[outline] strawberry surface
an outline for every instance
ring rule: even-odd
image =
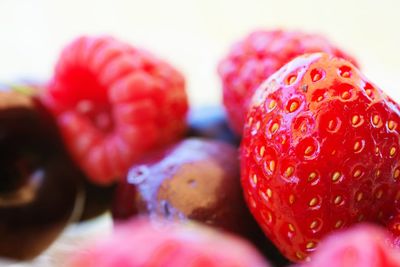
[[[255,93],[247,116],[241,148],[241,180],[248,206],[265,233],[278,247],[284,255],[293,261],[302,261],[317,247],[318,243],[326,234],[362,221],[385,223],[395,212],[400,197],[399,134],[399,106],[359,72],[355,66],[348,61],[323,53],[316,53],[298,57],[290,62],[269,78]]]
[[[356,64],[355,60],[350,56],[335,46],[332,42],[320,35],[307,33],[299,31],[269,30],[259,30],[251,33],[243,39],[234,44],[226,57],[220,63],[218,67],[218,72],[222,82],[223,88],[223,100],[230,124],[233,129],[238,135],[242,135],[242,132],[246,114],[253,93],[262,82],[281,67],[295,57],[305,53],[320,52],[324,52],[348,59]]]
[[[387,232],[380,228],[372,225],[362,224],[347,230],[329,235],[326,239],[324,239],[313,256],[313,260],[308,263],[297,265],[300,267],[379,267],[396,267],[400,266],[400,251],[397,250],[390,247],[391,238],[387,234]]]
[[[391,234],[391,235],[393,239],[393,246],[399,248],[400,248],[400,215],[398,212],[397,214],[390,218],[387,224],[387,228]]]
[[[123,175],[134,160],[147,151],[177,140],[185,131],[185,118],[188,106],[183,77],[180,73],[167,63],[159,59],[147,52],[136,48],[110,37],[93,37],[83,36],[75,40],[63,50],[56,66],[54,75],[43,98],[45,103],[51,108],[55,115],[67,146],[73,157],[93,182],[100,184],[110,184]]]
[[[244,240],[234,236],[213,230],[209,228],[192,223],[181,224],[156,221],[150,221],[146,219],[140,219],[117,226],[116,231],[109,237],[82,250],[75,255],[67,266],[76,267],[112,267],[116,266],[125,267],[215,267],[266,267],[270,266],[257,251],[257,250]]]

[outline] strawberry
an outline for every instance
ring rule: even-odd
[[[316,53],[300,56],[288,63],[266,81],[255,93],[247,116],[241,148],[241,178],[246,200],[254,216],[266,234],[278,247],[285,256],[294,261],[304,260],[316,247],[318,243],[326,234],[361,221],[384,223],[394,214],[400,198],[399,132],[400,114],[399,106],[376,86],[367,80],[354,65],[348,61],[323,53]]]
[[[297,267],[318,267],[322,266],[327,267],[396,267],[400,266],[400,252],[390,247],[390,238],[385,230],[376,226],[363,224],[347,230],[331,234],[325,239],[322,242],[315,253],[312,261],[300,265]]]
[[[240,238],[216,231],[207,227],[198,225],[194,223],[186,224],[182,224],[150,221],[143,219],[139,219],[120,225],[118,225],[113,235],[92,245],[73,256],[72,259],[67,266],[76,267],[112,267],[116,266],[127,267],[200,267],[204,266],[213,267],[243,267],[247,266],[258,267],[265,267],[270,266],[257,251],[257,250],[248,243]]]
[[[146,152],[175,141],[183,135],[186,127],[185,122],[188,105],[183,76],[170,65],[147,52],[133,47],[125,43],[110,37],[93,37],[83,36],[75,40],[64,49],[59,59],[53,76],[43,97],[44,101],[53,112],[63,135],[65,143],[74,159],[94,183],[103,185],[110,184],[122,177],[133,162]]]
[[[335,46],[331,41],[320,35],[307,33],[299,31],[269,30],[260,30],[251,33],[247,36],[233,45],[230,51],[220,63],[218,67],[218,72],[223,85],[223,101],[228,117],[230,125],[240,137],[241,136],[247,110],[253,93],[262,82],[281,67],[295,57],[305,53],[320,52],[325,52],[336,56],[345,58],[355,63],[353,58]]]
[[[387,221],[387,228],[391,234],[393,238],[393,246],[400,248],[400,214],[398,213]]]
[[[400,236],[400,214],[396,214],[396,216],[394,216],[389,220],[388,225],[388,230],[395,236]]]

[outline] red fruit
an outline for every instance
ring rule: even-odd
[[[93,182],[100,184],[110,184],[124,174],[133,161],[147,151],[178,139],[185,131],[185,118],[188,106],[182,75],[167,63],[142,50],[137,49],[110,37],[88,37],[84,36],[77,39],[65,48],[60,57],[56,67],[55,72],[44,98],[55,114],[66,144],[73,157]]]
[[[95,244],[84,252],[75,256],[68,266],[79,267],[112,267],[116,266],[131,267],[178,267],[182,266],[189,267],[201,267],[205,266],[210,267],[244,267],[250,266],[254,267],[269,266],[258,252],[247,242],[237,237],[220,233],[208,228],[193,224],[186,225],[182,224],[161,223],[151,222],[142,219],[118,226],[112,236]]]
[[[364,77],[351,62],[322,53],[317,53],[298,57],[283,67],[266,81],[255,93],[246,121],[241,148],[241,160],[242,184],[247,202],[253,214],[265,233],[290,260],[301,261],[314,250],[321,238],[332,231],[348,226],[360,221],[384,222],[394,214],[400,195],[400,156],[399,137],[400,111],[398,105]]]
[[[392,234],[393,240],[393,246],[400,248],[400,214],[397,213],[396,215],[389,219],[388,223],[387,224],[387,228],[390,232]]]
[[[400,266],[400,252],[392,248],[388,245],[390,238],[384,230],[372,225],[359,225],[346,231],[335,233],[323,240],[314,255],[312,261],[298,266],[301,267],[379,267],[396,267]]]
[[[396,237],[400,237],[400,214],[397,214],[397,215],[390,219],[388,225],[388,230]]]
[[[238,135],[242,135],[243,126],[252,95],[258,86],[267,78],[285,64],[295,57],[306,53],[321,52],[325,52],[336,56],[345,58],[355,63],[354,59],[339,49],[323,36],[295,31],[272,30],[270,31],[255,31],[233,45],[229,53],[220,63],[218,67],[218,71],[223,85],[223,100],[228,117],[231,126]]]

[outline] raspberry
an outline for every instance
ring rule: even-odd
[[[112,267],[116,266],[127,267],[215,267],[242,267],[246,266],[257,267],[266,267],[271,266],[252,245],[240,238],[227,233],[219,232],[205,226],[191,222],[186,224],[182,223],[160,221],[141,218],[121,224],[117,224],[113,234],[87,247],[76,250],[65,266],[78,267]]]
[[[320,246],[316,251],[313,258],[310,262],[294,266],[295,267],[318,267],[322,266],[327,267],[396,267],[400,266],[400,254],[398,250],[390,247],[391,239],[387,232],[382,228],[375,225],[365,224],[361,224],[348,229],[333,233],[323,240],[322,244]]]
[[[221,61],[218,67],[218,72],[222,81],[223,89],[223,100],[230,125],[235,132],[241,136],[245,118],[251,97],[258,86],[267,78],[285,64],[295,57],[305,53],[318,52],[324,52],[350,60],[353,64],[357,65],[354,59],[334,46],[323,36],[295,31],[272,30],[270,31],[256,31],[250,34],[242,40],[234,44],[227,56]]]
[[[44,101],[53,112],[63,135],[64,141],[74,159],[80,166],[92,181],[98,184],[109,184],[120,178],[134,161],[144,153],[148,151],[179,139],[185,131],[186,127],[185,121],[188,105],[183,76],[170,65],[147,52],[130,46],[111,37],[93,37],[83,36],[75,40],[63,50],[56,66],[54,75],[48,86],[44,96]]]

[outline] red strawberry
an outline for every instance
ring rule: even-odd
[[[322,237],[334,230],[348,226],[360,221],[384,222],[393,214],[400,198],[399,132],[400,114],[399,106],[368,80],[349,62],[321,52],[298,57],[283,67],[266,81],[256,92],[247,116],[241,148],[241,158],[242,184],[247,202],[253,214],[265,233],[280,249],[292,261],[301,261],[313,251]]]
[[[398,212],[396,215],[391,218],[390,219],[387,224],[387,228],[390,232],[392,234],[393,240],[393,245],[398,248],[400,248],[400,215]]]
[[[125,173],[132,162],[146,151],[178,139],[185,131],[185,118],[188,106],[182,75],[167,63],[142,50],[137,49],[110,37],[84,37],[77,39],[65,48],[60,57],[52,80],[44,97],[46,102],[54,112],[70,152],[76,161],[93,181],[99,184],[110,184]]]
[[[218,67],[218,71],[223,85],[223,100],[230,124],[238,135],[242,135],[242,131],[247,110],[252,96],[257,87],[267,78],[285,64],[295,57],[305,53],[320,52],[325,52],[340,57],[348,59],[355,63],[354,59],[339,49],[323,36],[296,31],[271,30],[269,31],[255,31],[233,45],[229,53],[220,63]]]
[[[395,236],[399,236],[400,238],[400,214],[397,214],[397,215],[390,219],[388,225],[388,230]]]
[[[182,266],[189,267],[243,267],[247,266],[258,267],[267,267],[269,265],[255,249],[247,242],[237,237],[227,234],[223,234],[199,225],[193,224],[188,225],[167,223],[163,224],[158,224],[141,219],[123,225],[119,225],[113,235],[84,250],[86,252],[75,255],[68,266],[75,267],[112,267],[116,266],[127,267],[178,267]]]
[[[359,225],[351,229],[333,234],[324,239],[313,256],[313,260],[307,263],[298,266],[301,267],[362,267],[396,267],[400,266],[400,252],[392,248],[388,245],[390,238],[387,234],[387,232],[375,226],[367,225]]]

